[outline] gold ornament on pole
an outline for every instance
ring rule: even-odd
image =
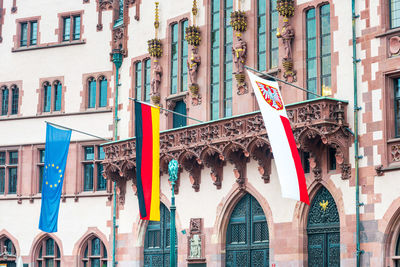
[[[158,29],[160,24],[159,21],[159,2],[155,2],[155,19],[154,23],[155,31],[155,38],[150,40],[148,40],[148,51],[151,57],[153,57],[160,58],[162,55],[162,46],[161,41],[162,40],[158,39]]]

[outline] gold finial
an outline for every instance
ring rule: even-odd
[[[288,17],[285,16],[283,19],[284,22],[288,22],[289,21]]]
[[[155,20],[154,24],[155,30],[155,38],[157,38],[159,25],[159,2],[155,2]]]
[[[196,0],[193,0],[192,15],[193,13],[193,25],[196,25],[196,17],[198,13],[197,2]]]
[[[239,32],[237,32],[236,35],[237,37],[241,37],[243,35]]]

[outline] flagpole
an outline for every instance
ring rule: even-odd
[[[156,108],[169,112],[170,112],[177,115],[188,118],[189,119],[202,123],[205,121],[203,121],[199,120],[183,114],[170,110],[157,106],[153,105],[152,104],[140,101],[134,98],[129,97],[130,100],[143,104]]]
[[[56,126],[57,127],[73,131],[83,134],[100,139],[111,142],[112,140],[101,137],[85,132],[75,129],[64,126],[47,121],[45,121],[45,123]]]
[[[296,88],[297,89],[304,91],[308,93],[319,97],[323,97],[322,95],[318,94],[303,88],[296,85],[275,77],[272,75],[262,72],[259,71],[246,65],[245,64],[245,68],[258,73],[269,78],[274,80],[279,81],[286,84]]]

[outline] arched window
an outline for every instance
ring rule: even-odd
[[[336,204],[332,196],[326,188],[322,187],[311,202],[307,225],[308,243],[308,267],[340,267],[340,222]]]
[[[106,267],[107,265],[107,252],[106,248],[104,244],[98,237],[94,236],[93,236],[87,240],[84,244],[83,249],[83,253],[81,257],[82,259],[82,266],[87,267]]]
[[[107,79],[103,76],[102,75],[99,79],[100,84],[99,97],[99,107],[106,107],[107,105]]]
[[[19,95],[19,88],[15,85],[14,85],[10,88],[12,88],[12,96],[11,113],[12,115],[17,114],[18,114]]]
[[[274,68],[278,67],[278,40],[276,36],[277,29],[278,25],[278,13],[276,9],[276,0],[257,0],[257,56],[258,70],[263,71]],[[269,16],[267,16],[267,11],[269,11]],[[267,56],[267,51],[270,53]],[[267,7],[267,1],[268,3],[268,10]]]
[[[51,86],[49,82],[45,82],[43,85],[43,93],[44,91],[43,98],[43,111],[46,112],[50,112],[51,108]]]
[[[144,247],[144,266],[147,267],[153,266],[162,267],[169,267],[170,249],[170,211],[160,202],[160,221],[149,221],[146,231]],[[177,256],[177,253],[174,254]]]
[[[1,92],[1,115],[7,115],[8,113],[9,94],[9,89],[5,86],[3,86]]]
[[[16,251],[14,246],[11,240],[6,237],[1,237],[3,238],[0,238],[0,266],[4,266],[1,264],[5,264],[6,267],[15,267],[16,265]]]
[[[232,52],[233,32],[229,20],[230,15],[233,10],[233,0],[211,0],[211,70],[210,68],[211,75],[211,107],[211,119],[214,120],[223,117],[228,117],[232,115],[232,71],[233,63]],[[222,36],[222,40],[220,40],[220,36]],[[223,112],[219,112],[221,108]],[[223,34],[220,34],[221,30]]]
[[[62,86],[61,82],[57,81],[54,84],[54,111],[60,111],[61,109],[62,90]]]
[[[269,235],[268,226],[265,215],[262,208],[256,199],[249,194],[246,194],[237,204],[231,214],[226,234],[226,266],[232,267],[237,266],[247,267],[256,266],[260,266],[269,267]]]
[[[395,251],[395,256],[393,258],[395,263],[395,267],[400,267],[400,232],[397,239],[397,241]]]
[[[61,256],[60,252],[59,247],[56,242],[52,238],[48,237],[41,240],[39,245],[37,249],[35,260],[36,264],[35,266],[40,267],[60,267],[61,265]]]
[[[96,106],[96,81],[92,76],[88,81],[88,108],[95,108]]]

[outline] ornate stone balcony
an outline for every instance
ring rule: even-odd
[[[167,174],[168,162],[172,159],[177,159],[180,166],[180,171],[185,170],[189,173],[190,181],[195,192],[200,189],[201,171],[205,166],[211,169],[210,175],[214,184],[218,189],[222,186],[223,172],[223,166],[228,162],[234,165],[234,174],[239,185],[245,186],[247,162],[252,158],[258,162],[260,175],[264,182],[268,184],[271,171],[271,163],[272,155],[267,134],[263,122],[261,113],[258,111],[237,116],[166,131],[160,132],[160,173]],[[348,160],[348,150],[351,140],[351,135],[347,129],[346,116],[346,102],[328,98],[322,98],[293,104],[286,106],[288,115],[291,122],[295,138],[299,149],[310,153],[310,167],[316,179],[321,179],[321,168],[319,160],[322,146],[329,146],[336,149],[336,162],[341,169],[343,179],[349,179],[351,170]],[[135,138],[110,143],[103,145],[106,157],[103,162],[105,176],[109,179],[116,181],[120,191],[120,201],[124,202],[125,185],[127,180],[133,180],[133,184],[136,185],[135,154]],[[179,179],[176,188],[178,194],[179,186]]]

